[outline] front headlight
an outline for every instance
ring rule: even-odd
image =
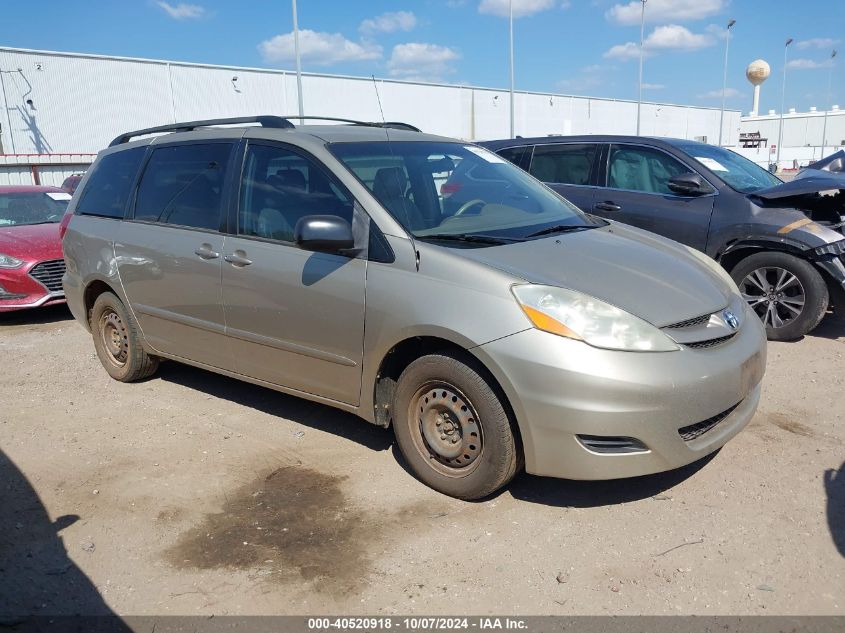
[[[584,342],[595,347],[615,350],[665,352],[680,349],[673,341],[656,327],[637,317],[605,302],[579,292],[552,286],[532,285],[519,285],[512,288],[514,296],[533,325],[541,330]]]
[[[7,255],[0,253],[0,268],[7,269],[13,269],[18,268],[23,265],[23,261],[17,258]]]

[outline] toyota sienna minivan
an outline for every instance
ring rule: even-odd
[[[62,224],[67,302],[76,318],[91,331],[97,355],[112,378],[129,383],[153,375],[161,359],[172,359],[352,412],[374,424],[393,428],[398,445],[412,472],[435,490],[464,499],[482,498],[505,485],[522,468],[532,474],[575,479],[612,479],[665,471],[693,462],[719,449],[750,421],[758,405],[766,355],[764,330],[723,268],[700,252],[630,226],[588,215],[511,163],[474,144],[425,134],[403,123],[366,124],[340,120],[297,126],[280,117],[248,117],[171,125],[123,134],[101,153],[81,183]],[[446,213],[441,187],[461,165],[460,172],[495,180],[497,184]]]

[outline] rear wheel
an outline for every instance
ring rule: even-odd
[[[411,363],[399,378],[393,406],[393,426],[398,445],[410,468],[418,478],[434,489],[456,498],[475,499],[485,497],[505,485],[513,478],[519,467],[519,451],[509,416],[496,392],[473,362],[445,354],[423,356]]]
[[[806,334],[818,325],[827,310],[829,297],[827,285],[818,270],[809,262],[789,254],[776,252],[761,252],[742,260],[730,271],[744,298],[760,318],[766,329],[769,340],[794,340]]]
[[[91,328],[96,352],[103,366],[111,377],[122,382],[132,382],[148,377],[156,371],[159,363],[158,358],[148,355],[142,347],[136,322],[119,298],[111,292],[104,292],[96,300],[91,312]]]

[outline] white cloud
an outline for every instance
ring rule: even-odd
[[[425,43],[407,43],[395,46],[388,62],[388,69],[391,76],[410,80],[437,81],[454,72],[451,63],[459,59],[461,55],[456,51],[447,47]]]
[[[839,43],[840,40],[831,38],[813,38],[796,42],[796,48],[803,49],[815,48],[819,49],[832,48]]]
[[[723,95],[723,90],[719,89],[696,95],[700,99],[714,99],[718,98],[721,99]],[[741,92],[737,89],[728,87],[724,91],[724,96],[727,98],[731,98],[736,97],[741,95]]]
[[[396,12],[387,12],[373,18],[363,20],[359,27],[359,31],[364,34],[371,35],[378,33],[390,33],[398,31],[409,31],[415,28],[417,24],[417,19],[414,13],[407,11],[398,11]]]
[[[642,86],[643,90],[662,90],[666,87],[665,86],[664,84],[650,83],[643,83]]]
[[[369,42],[356,43],[347,39],[339,33],[316,32],[308,29],[299,30],[300,55],[303,61],[318,65],[329,65],[341,62],[359,61],[379,59],[383,53],[381,47]],[[260,43],[258,47],[261,54],[266,62],[286,62],[295,60],[294,36],[292,32],[275,36]]]
[[[178,20],[185,19],[197,19],[206,16],[206,10],[203,6],[192,4],[181,3],[176,5],[172,5],[164,1],[158,1],[157,5],[167,13],[170,17]]]
[[[652,23],[685,22],[699,20],[719,13],[726,8],[729,0],[649,0],[645,6],[645,21]],[[633,0],[625,4],[616,4],[605,13],[606,18],[619,24],[628,25],[639,24],[641,19],[642,5],[641,0]]]
[[[547,10],[551,9],[557,4],[556,0],[513,0],[513,17],[516,18],[532,15]],[[478,9],[479,13],[505,17],[509,17],[509,0],[481,0]],[[565,7],[569,3],[564,3]]]
[[[832,60],[828,59],[823,61],[819,61],[803,58],[799,58],[788,61],[787,66],[788,69],[803,70],[829,68],[832,64]]]
[[[656,27],[644,40],[643,49],[646,56],[652,55],[656,52],[666,50],[688,51],[697,50],[711,45],[715,42],[709,35],[693,33],[681,25],[665,25]],[[614,46],[604,53],[604,58],[626,60],[639,58],[639,44],[632,42],[627,43]]]

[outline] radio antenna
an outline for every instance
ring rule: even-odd
[[[376,80],[374,76],[375,75],[371,75],[376,95],[382,121],[383,123],[387,123],[386,122],[384,115],[381,101]]]

